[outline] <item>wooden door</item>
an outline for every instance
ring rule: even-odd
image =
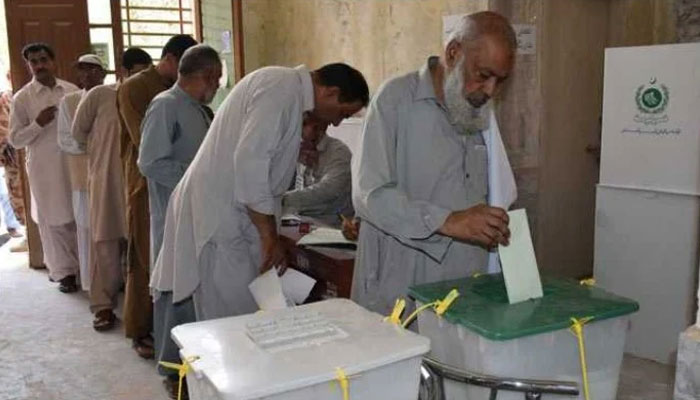
[[[33,42],[45,42],[53,48],[56,54],[57,74],[60,78],[75,82],[74,72],[72,66],[78,56],[90,50],[87,4],[86,0],[5,0],[12,83],[16,91],[32,79],[22,57],[21,50],[27,44]],[[26,172],[22,167],[22,176],[27,217],[27,236],[30,250],[29,265],[34,268],[43,267],[43,255],[37,228],[30,216],[31,207],[26,176]]]

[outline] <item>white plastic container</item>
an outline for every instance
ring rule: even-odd
[[[569,324],[566,310],[572,309],[573,316],[581,317],[581,312],[589,312],[593,315],[600,314],[600,320],[593,320],[584,326],[584,337],[590,394],[592,400],[615,400],[630,314],[636,310],[636,303],[607,293],[597,288],[586,288],[579,285],[544,279],[545,298],[513,305],[492,291],[499,279],[492,276],[482,276],[485,285],[480,289],[473,279],[449,282],[445,288],[457,287],[461,295],[444,317],[439,317],[429,309],[418,316],[418,331],[431,339],[431,357],[448,365],[472,372],[500,377],[578,382],[580,394],[577,399],[584,399],[577,337],[565,326]],[[444,380],[446,400],[489,399],[489,389]],[[498,400],[523,400],[523,393],[498,391]],[[555,400],[576,399],[571,396],[544,394],[542,398]],[[522,335],[521,328],[532,333]],[[570,289],[576,293],[570,296],[566,293]],[[517,334],[518,338],[506,339]]]
[[[430,343],[428,339],[384,321],[382,316],[368,311],[348,300],[333,299],[300,307],[182,325],[173,329],[172,336],[181,349],[180,354],[183,359],[197,357],[188,376],[190,399],[249,400],[253,399],[288,400],[342,400],[343,396],[337,377],[339,367],[349,378],[349,398],[355,400],[417,399],[421,357],[429,351]],[[315,312],[342,332],[343,336],[316,342],[312,340],[286,347],[264,348],[249,335],[251,324],[274,321]]]

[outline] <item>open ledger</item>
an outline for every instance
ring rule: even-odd
[[[341,230],[332,228],[323,227],[319,227],[314,229],[309,233],[305,235],[297,241],[297,245],[310,245],[333,246],[356,248],[356,242],[348,240],[344,237]]]

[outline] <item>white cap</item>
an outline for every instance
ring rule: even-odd
[[[80,56],[77,62],[79,64],[90,64],[99,66],[103,68],[104,68],[104,66],[101,60],[97,55],[93,54],[85,54],[81,56]]]

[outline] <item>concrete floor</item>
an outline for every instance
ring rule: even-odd
[[[92,328],[86,293],[62,294],[56,288],[56,284],[48,281],[46,272],[28,269],[26,254],[11,254],[8,250],[18,239],[14,239],[0,248],[0,400],[163,400],[167,399],[153,361],[142,360],[131,350],[130,341],[123,337],[120,327],[109,333],[96,333]],[[626,355],[621,375],[617,400],[667,400],[672,399],[674,372],[672,367]]]
[[[27,266],[27,254],[10,254],[8,248],[18,240],[14,239],[0,249],[0,400],[168,400],[155,367],[154,361],[141,360],[131,348],[131,342],[124,337],[120,327],[109,333],[97,333],[92,328],[92,317],[88,309],[87,293],[64,294],[57,291],[55,283],[49,282],[46,271],[31,270]]]

